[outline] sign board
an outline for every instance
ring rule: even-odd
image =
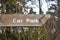
[[[5,26],[41,26],[45,24],[48,19],[49,19],[51,15],[47,14],[48,15],[36,14],[38,15],[34,14],[26,14],[28,15],[22,14],[0,14],[0,26],[4,27]]]

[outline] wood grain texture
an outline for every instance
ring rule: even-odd
[[[0,26],[4,27],[3,26],[41,26],[44,25],[51,16],[51,15],[47,14],[47,15],[42,15],[42,14],[36,15],[36,14],[28,14],[28,15],[24,15],[24,14],[0,14]],[[30,22],[26,22],[26,19],[33,19],[34,20],[34,19],[37,19],[39,22],[37,23],[37,22],[32,22],[31,24]],[[24,21],[20,22],[21,18]],[[16,22],[13,22],[14,19]],[[19,20],[17,21],[17,20]],[[19,22],[18,22],[19,21]]]

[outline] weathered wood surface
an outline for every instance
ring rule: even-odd
[[[40,15],[30,14],[26,15],[22,14],[0,14],[0,27],[9,26],[14,26],[12,27],[19,26],[40,26],[44,25],[51,16],[52,15],[46,14],[48,15],[44,15],[38,14]],[[33,21],[30,21],[31,20]]]

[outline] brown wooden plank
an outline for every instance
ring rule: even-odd
[[[26,14],[28,15],[20,14],[0,14],[0,26],[4,27],[5,26],[41,26],[45,24],[48,19],[49,19],[51,15],[47,14],[48,15],[44,15],[38,14],[40,15],[32,14]]]

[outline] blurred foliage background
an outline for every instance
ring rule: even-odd
[[[9,14],[12,13],[10,14],[18,13],[22,13],[22,7],[19,7],[19,3],[16,2],[21,2],[22,6],[24,2],[24,0],[1,0],[0,2],[1,6],[0,7],[1,13],[5,14]]]

